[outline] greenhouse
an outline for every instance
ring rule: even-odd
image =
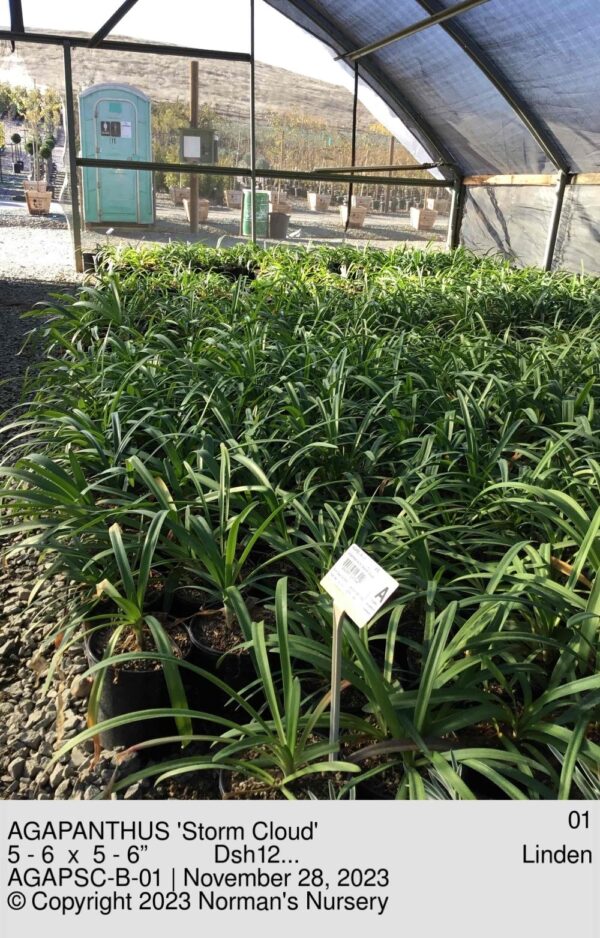
[[[600,793],[600,96],[600,6],[593,0],[397,0],[225,0],[213,13],[194,14],[186,2],[98,0],[93,11],[29,0],[0,4],[0,310],[4,331],[1,365],[0,777],[2,798],[20,800],[185,799],[598,800]]]

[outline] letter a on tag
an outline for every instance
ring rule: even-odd
[[[321,585],[332,598],[336,606],[341,609],[360,627],[364,627],[399,585],[391,576],[357,545],[352,545],[341,557],[321,581]]]

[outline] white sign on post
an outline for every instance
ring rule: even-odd
[[[339,744],[341,668],[342,664],[341,641],[344,612],[361,628],[365,626],[396,589],[399,584],[357,545],[352,545],[342,556],[321,581],[321,585],[333,600],[333,629],[331,683],[330,729],[330,743],[332,748],[329,754],[330,762],[337,758]]]
[[[361,628],[365,626],[396,589],[399,585],[393,578],[357,545],[352,545],[341,557],[321,581],[321,585],[332,598],[335,605],[341,609]]]
[[[197,135],[184,135],[183,140],[183,155],[185,159],[189,159],[200,160],[201,154],[201,138]]]

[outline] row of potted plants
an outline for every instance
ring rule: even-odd
[[[599,290],[593,279],[515,270],[501,262],[456,255],[321,249],[261,251],[249,245],[226,252],[172,244],[164,248],[101,255],[95,284],[44,309],[36,334],[46,354],[13,425],[2,500],[15,551],[32,547],[72,580],[68,619],[57,625],[61,652],[85,639],[94,682],[87,730],[67,745],[91,738],[153,751],[153,761],[139,771],[163,778],[192,771],[222,771],[225,796],[346,797],[370,783],[381,797],[430,798],[593,796],[598,784],[598,499],[595,454]],[[331,608],[319,581],[345,547],[356,541],[401,584],[393,600],[361,634],[348,620],[344,625],[341,742],[337,759],[328,741]]]

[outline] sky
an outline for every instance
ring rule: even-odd
[[[250,0],[139,0],[115,28],[114,33],[142,40],[240,52],[250,52]],[[349,69],[334,60],[334,51],[310,35],[261,0],[256,0],[255,42],[257,60],[353,90],[353,77]],[[22,0],[25,28],[77,31],[94,33],[119,6],[120,0]],[[369,87],[360,83],[359,98],[368,109],[412,154],[417,161],[427,162],[430,157],[403,124]],[[8,0],[0,0],[0,28],[9,28],[10,22]]]
[[[248,0],[170,0],[166,3],[155,0],[139,0],[115,28],[114,33],[141,39],[206,48],[245,52],[250,51],[250,5]],[[256,53],[259,60],[333,83],[344,84],[343,69],[333,61],[333,54],[264,2],[256,0]],[[39,0],[22,0],[25,28],[95,32],[119,6],[119,0]],[[7,28],[9,24],[8,0],[0,0],[0,26]]]

